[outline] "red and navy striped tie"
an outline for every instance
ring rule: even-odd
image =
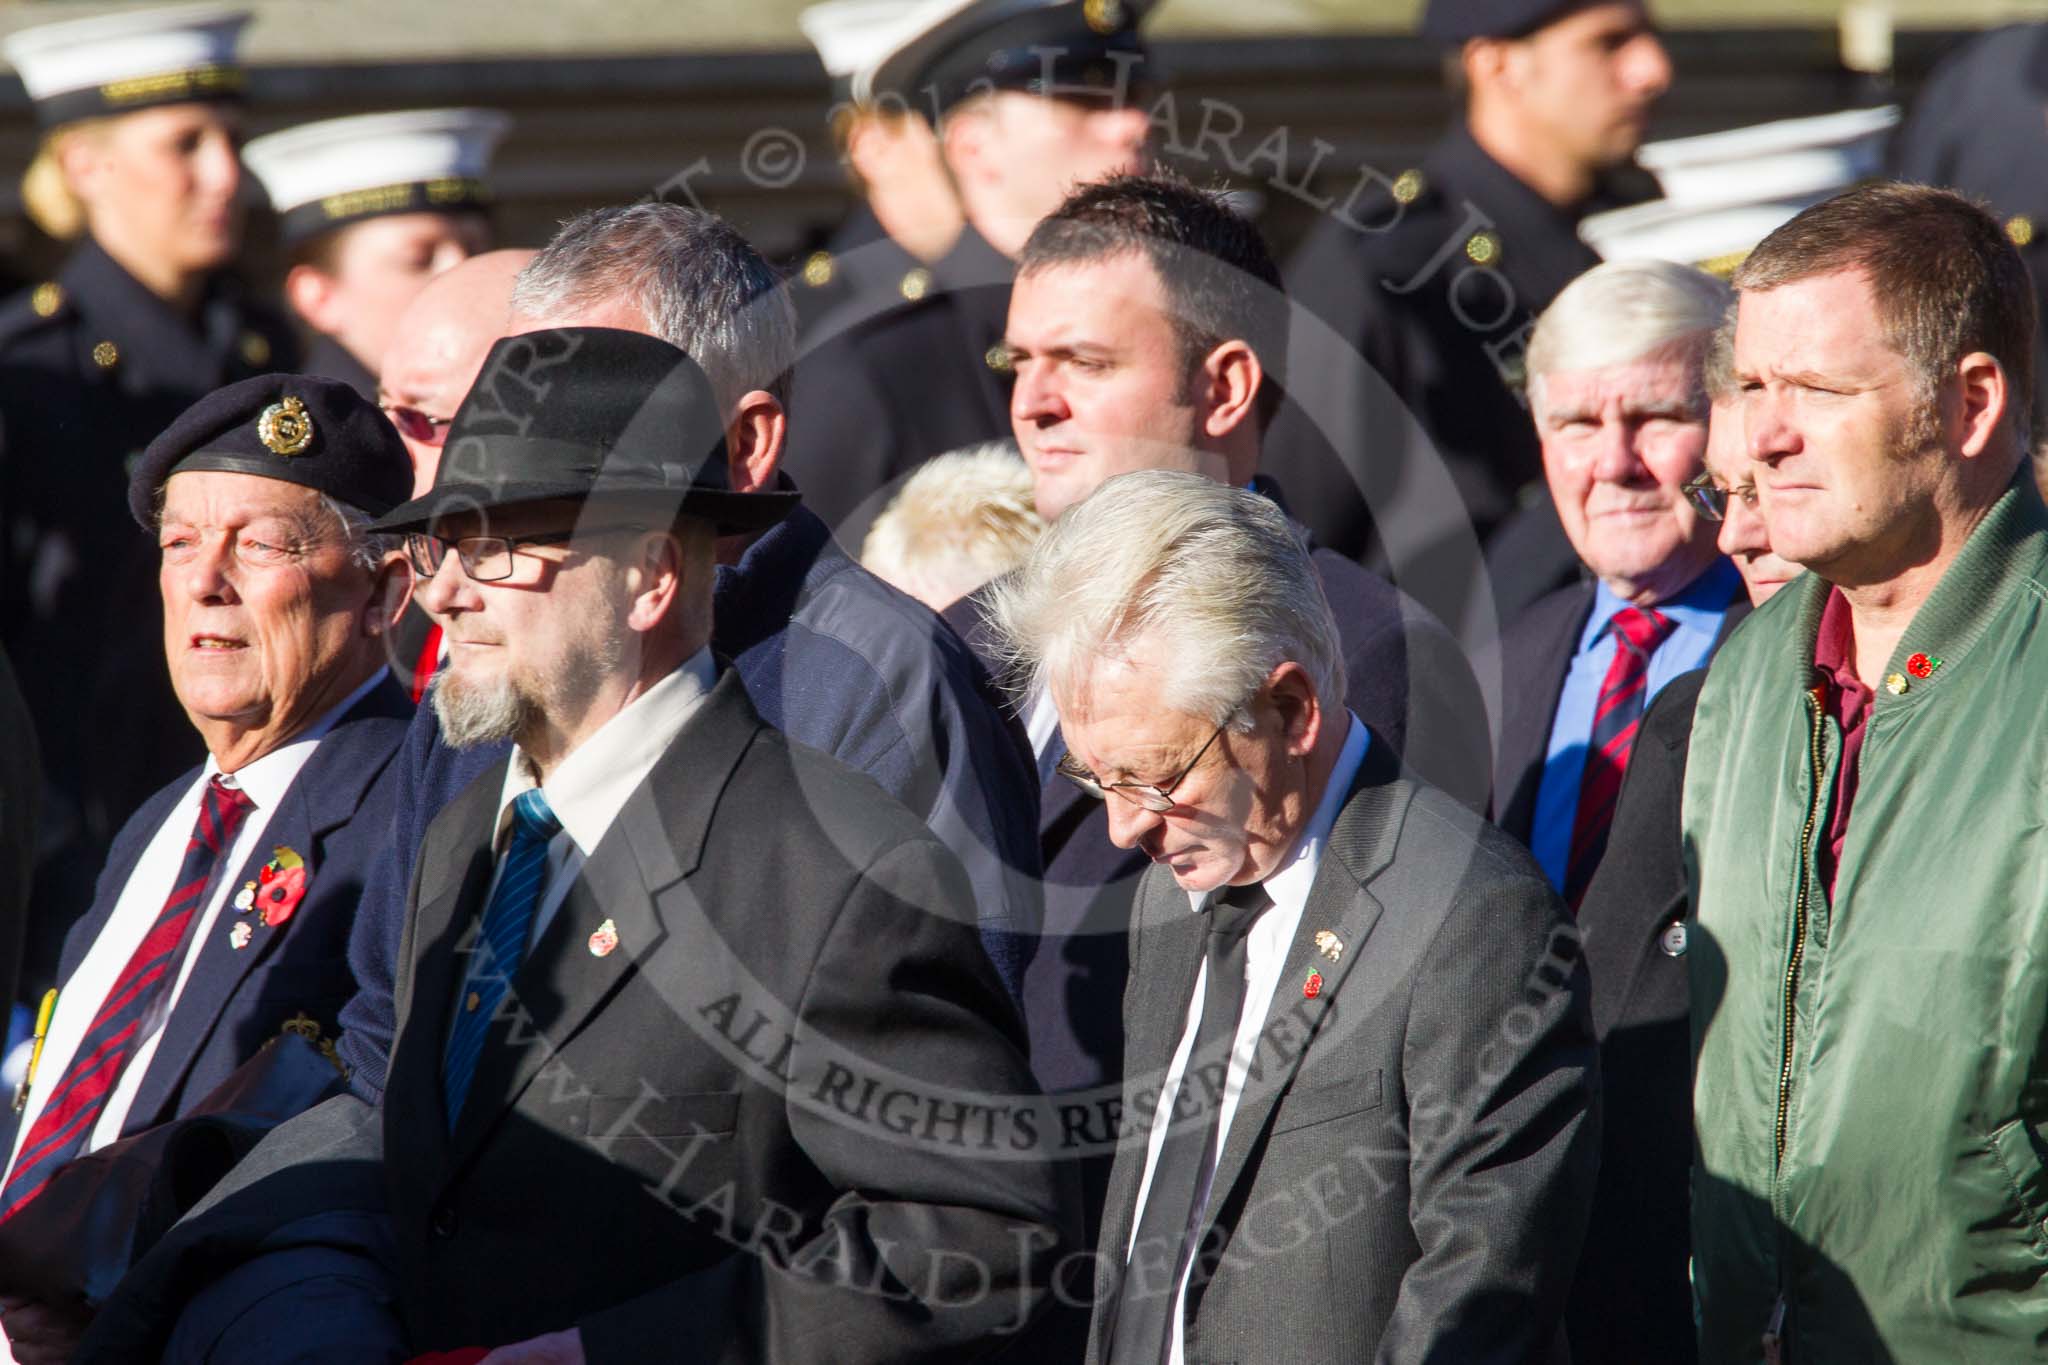
[[[128,960],[29,1132],[0,1198],[0,1223],[24,1207],[58,1169],[77,1155],[97,1122],[126,1061],[142,1038],[142,1026],[170,990],[188,928],[201,907],[223,852],[228,849],[253,802],[241,789],[228,787],[217,773],[206,787],[200,813],[172,889],[158,917]]]
[[[1610,625],[1616,639],[1616,650],[1599,694],[1579,791],[1564,888],[1566,901],[1576,911],[1603,855],[1619,791],[1645,707],[1648,661],[1676,626],[1674,622],[1660,612],[1629,606],[1616,613]]]

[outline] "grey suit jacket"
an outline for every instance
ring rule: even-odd
[[[1580,1244],[1598,1156],[1597,1071],[1583,962],[1561,905],[1526,852],[1449,797],[1404,777],[1376,737],[1327,844],[1219,1162],[1186,1307],[1188,1365],[1454,1361],[1464,1364],[1539,1360],[1552,1348]],[[1152,868],[1140,888],[1126,1001],[1125,1137],[1110,1180],[1088,1361],[1105,1360],[1146,1153],[1144,1130],[1183,1026],[1202,947],[1202,925],[1166,869]],[[1316,934],[1328,929],[1343,943],[1338,962],[1319,952]],[[1324,978],[1313,1000],[1302,989],[1311,970]]]

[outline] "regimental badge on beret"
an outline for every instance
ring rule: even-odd
[[[1106,35],[1114,32],[1123,25],[1125,17],[1121,0],[1084,0],[1083,17],[1090,29],[1097,33]]]
[[[304,452],[312,442],[315,432],[313,423],[303,404],[298,398],[288,395],[280,401],[265,408],[258,418],[258,436],[266,448],[279,455],[287,458]]]

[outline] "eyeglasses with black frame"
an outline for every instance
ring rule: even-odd
[[[433,579],[451,549],[455,551],[464,573],[477,582],[494,582],[510,577],[514,569],[514,553],[523,546],[565,543],[581,537],[620,531],[640,531],[645,527],[615,525],[513,536],[473,536],[450,540],[422,532],[408,532],[405,538],[406,553],[416,574],[423,579]]]
[[[1056,771],[1095,799],[1105,799],[1110,792],[1152,813],[1166,813],[1178,804],[1172,794],[1184,781],[1236,716],[1234,711],[1213,733],[1184,768],[1168,782],[1162,785],[1130,782],[1103,784],[1069,753],[1063,755],[1055,766]]]
[[[1731,491],[1720,486],[1711,474],[1704,472],[1681,486],[1681,490],[1702,518],[1715,523],[1725,521],[1728,503],[1732,496],[1748,508],[1754,509],[1757,504],[1757,493],[1753,483]]]

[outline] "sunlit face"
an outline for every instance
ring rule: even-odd
[[[1013,290],[1006,338],[1016,370],[1011,403],[1012,428],[1034,480],[1034,501],[1041,516],[1050,521],[1113,476],[1142,470],[1174,468],[1224,478],[1222,457],[1195,449],[1200,415],[1193,401],[1195,381],[1167,310],[1164,288],[1151,262],[1134,251],[1095,261],[1031,271],[1018,279]]]
[[[1536,381],[1534,405],[1547,482],[1561,522],[1582,563],[1624,598],[1661,601],[1689,584],[1714,558],[1714,528],[1700,519],[1681,490],[1700,470],[1707,436],[1705,416],[1698,408],[1696,362],[1681,349],[1595,370],[1544,374]]]
[[[513,574],[501,581],[477,582],[462,569],[459,556],[451,551],[418,590],[421,604],[443,628],[448,663],[435,682],[433,700],[449,744],[459,747],[530,736],[544,717],[570,723],[587,708],[606,679],[618,675],[637,639],[625,622],[626,606],[618,565],[595,552],[619,547],[621,535],[590,536],[572,544],[525,545],[516,549]],[[576,524],[577,508],[558,504],[447,518],[434,532],[448,541],[478,535],[517,537],[567,530]]]
[[[1507,68],[1517,110],[1525,122],[1584,167],[1602,169],[1625,163],[1643,142],[1655,102],[1670,86],[1673,67],[1642,6],[1634,2],[1589,5],[1549,24],[1513,44]]]
[[[1136,848],[1169,869],[1180,887],[1194,893],[1261,879],[1277,869],[1313,813],[1301,756],[1310,748],[1264,689],[1245,706],[1253,722],[1250,734],[1219,727],[1213,719],[1170,709],[1160,702],[1174,663],[1171,650],[1141,643],[1125,657],[1103,657],[1066,693],[1054,692],[1070,757],[1103,783],[1138,782],[1171,787],[1174,809],[1155,813],[1112,793],[1103,802],[1113,843],[1122,848]]]
[[[976,169],[987,192],[983,209],[1002,221],[989,230],[991,237],[1021,241],[1034,225],[1057,207],[1075,187],[1142,168],[1149,125],[1147,110],[1128,103],[1053,98],[1006,89],[990,94],[981,108],[965,116],[988,120],[988,154],[978,159]]]
[[[310,488],[254,475],[198,470],[174,474],[165,485],[159,540],[166,655],[176,695],[202,732],[211,724],[272,733],[280,743],[332,707],[360,682],[365,652],[377,650],[370,623],[375,612],[372,575],[351,560],[343,528]]]
[[[1904,357],[1886,340],[1869,281],[1860,271],[1840,271],[1741,295],[1735,349],[1746,437],[1773,546],[1779,555],[1846,586],[1888,581],[1912,564],[1939,517],[1938,502],[1948,470],[1929,411]]]
[[[1704,470],[1727,496],[1716,547],[1736,565],[1752,605],[1760,605],[1801,572],[1800,567],[1775,555],[1762,513],[1753,468],[1745,442],[1741,399],[1737,395],[1712,405]]]
[[[320,317],[308,320],[333,337],[372,372],[379,371],[402,313],[432,277],[491,247],[489,223],[481,214],[420,213],[378,216],[339,229]]]
[[[71,186],[85,208],[89,228],[97,239],[156,271],[197,274],[226,265],[239,247],[242,218],[238,197],[242,176],[240,114],[229,105],[192,103],[165,106],[122,115],[79,133],[66,160]]]

